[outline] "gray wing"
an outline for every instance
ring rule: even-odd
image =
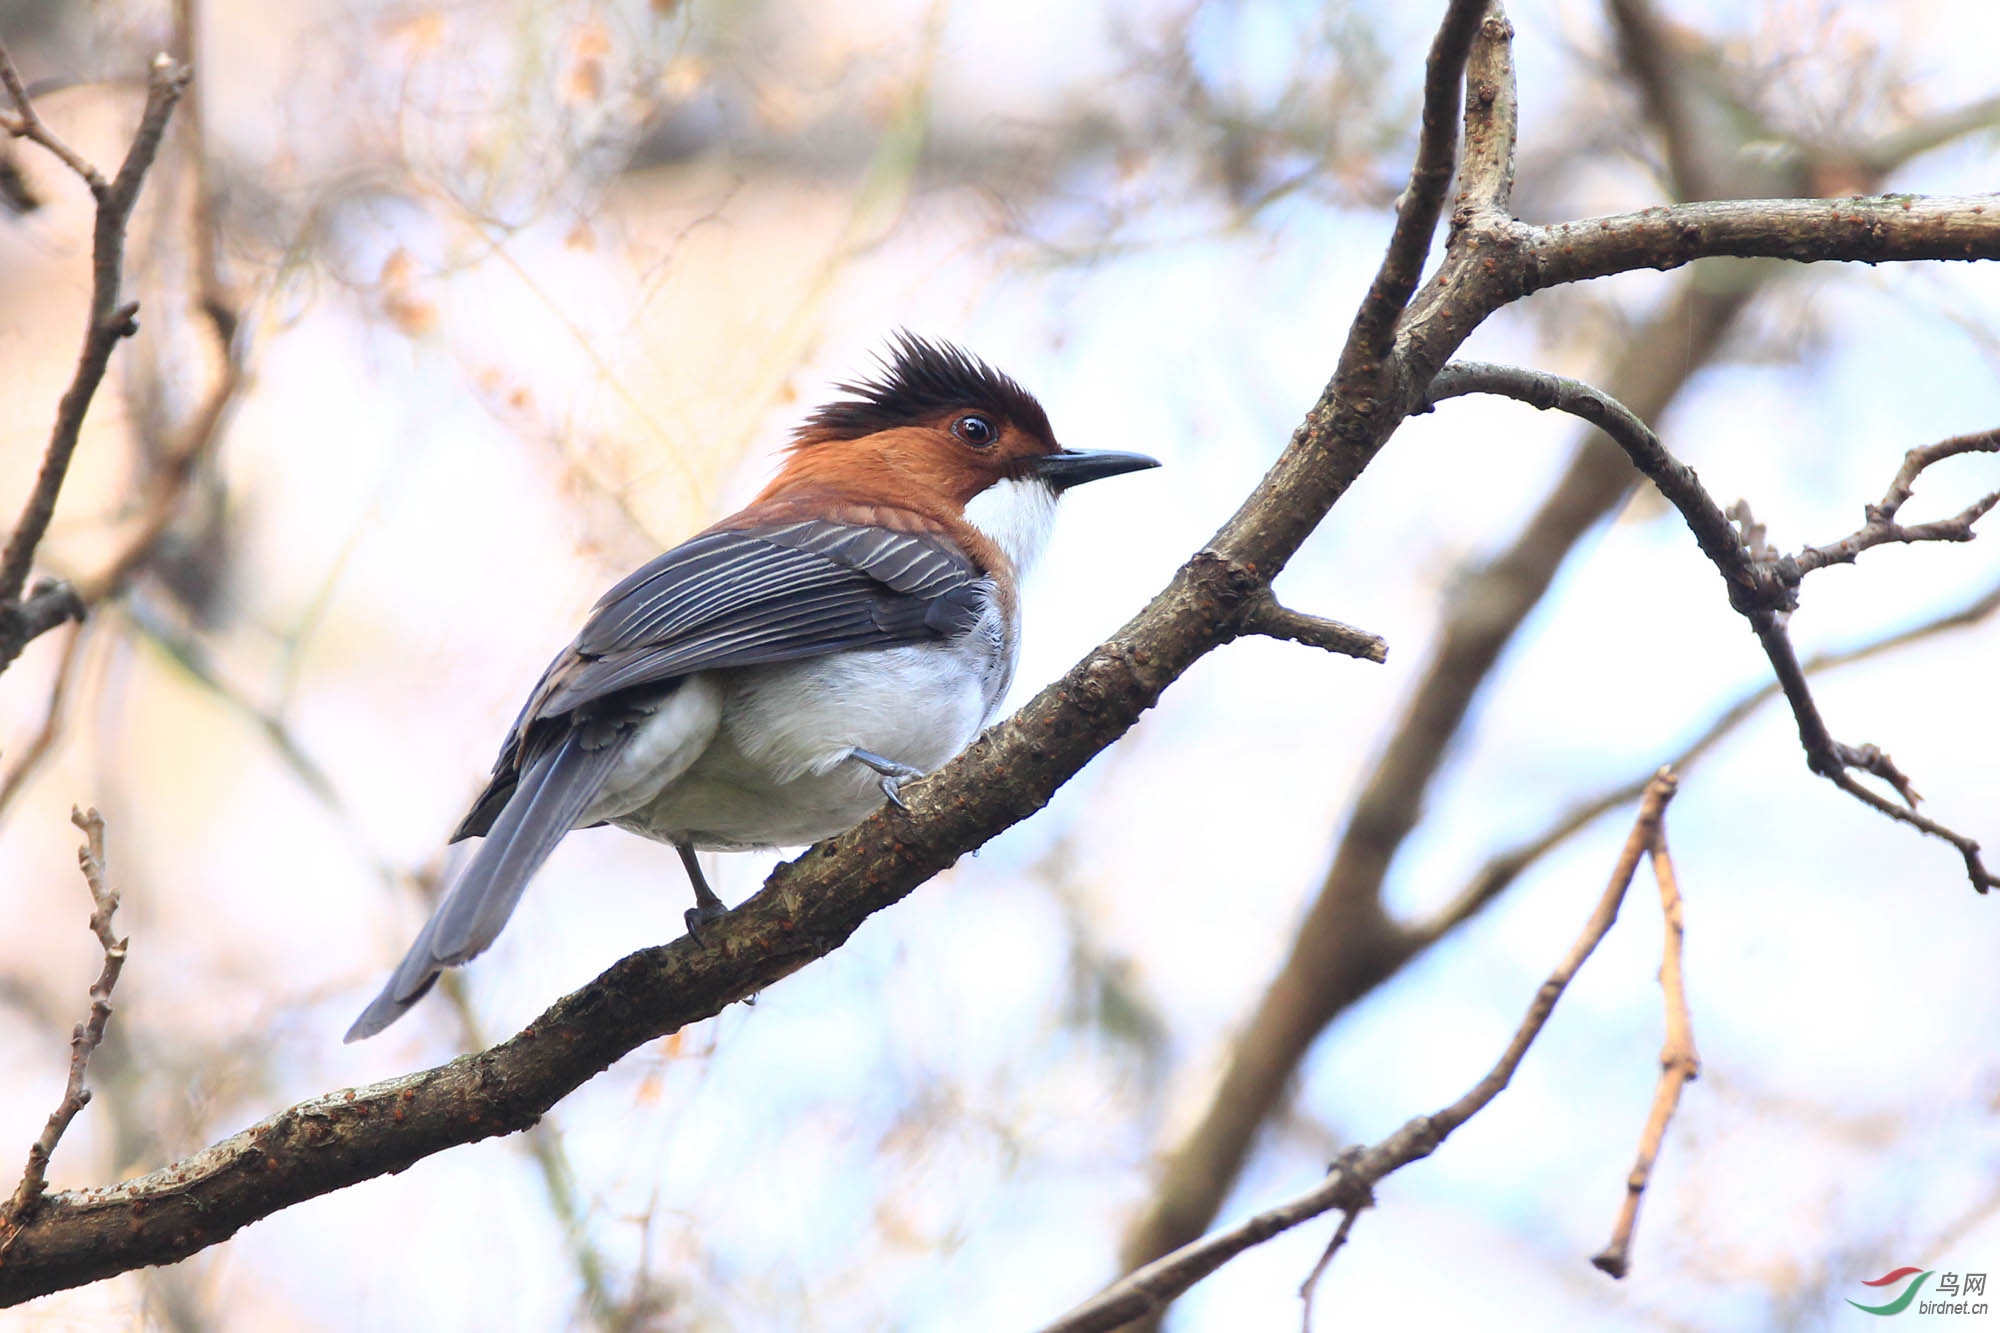
[[[571,648],[550,671],[561,678],[536,707],[541,718],[555,716],[614,692],[710,669],[788,660],[858,647],[917,641],[962,632],[978,619],[980,574],[964,554],[943,538],[812,519],[779,527],[709,533],[669,551],[627,577],[602,597]],[[581,663],[563,671],[571,654]]]
[[[631,706],[697,671],[791,660],[845,650],[934,640],[967,632],[979,621],[991,584],[958,547],[942,537],[816,519],[767,527],[713,532],[691,539],[636,570],[602,596],[577,638],[552,662],[513,725],[495,764],[492,781],[452,839],[484,834],[510,795],[515,776],[572,725],[594,732],[627,728]]]

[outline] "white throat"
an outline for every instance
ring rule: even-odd
[[[1005,553],[1017,577],[1025,575],[1039,557],[1049,537],[1055,515],[1057,496],[1055,489],[1037,477],[1001,480],[984,489],[964,506],[964,518]]]

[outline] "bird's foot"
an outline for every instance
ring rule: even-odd
[[[908,809],[900,794],[900,785],[902,781],[925,776],[924,771],[868,751],[856,748],[850,751],[849,757],[867,766],[880,775],[880,787],[889,803],[902,810]]]
[[[701,871],[694,849],[689,843],[675,843],[676,849],[683,863],[696,899],[696,905],[683,914],[688,935],[704,948],[709,947],[703,935],[704,929],[726,915],[729,909],[709,886]]]
[[[704,936],[705,929],[726,916],[728,912],[727,907],[711,896],[709,900],[685,910],[684,921],[688,935],[699,945],[705,948],[710,944]]]

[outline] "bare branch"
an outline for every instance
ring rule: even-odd
[[[1901,507],[1911,496],[1916,478],[1928,467],[1943,459],[1970,452],[2000,452],[2000,430],[1991,430],[1952,438],[1909,451],[1881,502],[1864,507],[1865,525],[1836,543],[1804,549],[1794,560],[1800,576],[1830,564],[1853,562],[1861,551],[1880,544],[1932,541],[1965,542],[1975,538],[1974,523],[2000,503],[2000,490],[1985,495],[1951,518],[1906,527],[1895,522]]]
[[[1387,355],[1395,337],[1398,319],[1417,287],[1453,177],[1459,128],[1460,92],[1472,42],[1489,7],[1488,0],[1450,0],[1428,54],[1417,154],[1408,183],[1398,201],[1395,224],[1385,256],[1357,314],[1347,349],[1372,365]],[[1345,356],[1341,372],[1351,370]]]
[[[1542,985],[1523,1022],[1496,1066],[1480,1083],[1446,1109],[1430,1117],[1441,1139],[1479,1112],[1506,1087],[1524,1055],[1547,1020],[1565,988],[1615,920],[1639,860],[1652,845],[1665,810],[1677,792],[1678,781],[1669,769],[1654,776],[1642,797],[1633,826],[1615,864],[1609,883],[1590,921],[1561,964]]]
[[[87,631],[80,627],[72,630],[63,646],[41,724],[26,745],[20,747],[4,777],[0,779],[0,817],[7,809],[53,750],[67,718],[69,697],[81,668]]]
[[[86,613],[85,603],[73,587],[59,579],[45,578],[37,581],[27,597],[12,607],[11,625],[0,633],[18,633],[23,644],[63,624],[82,620]]]
[[[1536,256],[1533,289],[1645,268],[1669,270],[1704,257],[1780,258],[1802,263],[1835,261],[1880,262],[1920,260],[1968,261],[2000,258],[2000,232],[1992,224],[2000,214],[2000,193],[1954,197],[1894,195],[1839,199],[1732,199],[1683,204],[1521,229],[1520,241]]]
[[[1537,861],[1606,814],[1639,798],[1650,779],[1650,771],[1578,802],[1557,816],[1539,833],[1490,858],[1442,910],[1407,931],[1414,949],[1426,948],[1472,918]],[[1917,625],[1873,639],[1850,649],[1818,653],[1801,665],[1807,676],[1874,658],[1928,638],[1983,622],[2000,608],[2000,586],[1995,586],[1961,607]],[[1783,692],[1775,679],[1751,690],[1720,712],[1700,734],[1665,764],[1677,773],[1684,773],[1770,700]]]
[[[100,974],[91,987],[88,1018],[73,1029],[69,1075],[63,1097],[29,1152],[27,1166],[14,1194],[0,1210],[0,1265],[45,1196],[47,1168],[61,1137],[92,1096],[84,1083],[89,1060],[103,1039],[112,1010],[109,1000],[125,961],[128,941],[115,936],[111,923],[119,903],[118,895],[106,885],[102,819],[94,808],[86,813],[72,809],[71,821],[86,833],[86,842],[79,850],[80,866],[94,905],[88,922],[104,953]]]
[[[1506,215],[1511,207],[1518,125],[1517,85],[1511,59],[1512,27],[1498,2],[1490,4],[1470,50],[1465,76],[1464,159],[1460,166],[1457,214],[1468,216],[1474,210]]]
[[[31,636],[17,601],[51,518],[88,409],[118,341],[136,331],[137,304],[120,303],[125,235],[130,216],[175,105],[191,79],[191,70],[162,55],[153,62],[145,107],[137,131],[115,178],[107,185],[96,171],[57,145],[50,147],[87,180],[96,199],[90,313],[76,372],[61,401],[39,476],[0,558],[0,670],[11,664]],[[30,132],[40,124],[12,65],[0,52],[0,74],[15,102],[24,134],[48,146],[54,143]]]
[[[1301,643],[1335,653],[1380,663],[1387,660],[1388,644],[1381,637],[1339,622],[1303,614],[1285,607],[1267,592],[1252,602],[1243,622],[1245,632]]]
[[[1432,401],[1471,392],[1489,392],[1579,415],[1609,434],[1682,515],[1702,549],[1724,578],[1732,606],[1750,621],[1795,716],[1809,768],[1882,813],[1954,845],[1964,859],[1969,880],[1980,894],[1999,882],[1982,865],[1977,842],[1908,808],[1896,806],[1860,784],[1849,772],[1856,767],[1889,783],[1911,808],[1917,800],[1906,776],[1875,745],[1851,746],[1835,741],[1819,713],[1785,626],[1785,616],[1796,604],[1794,590],[1799,578],[1795,562],[1770,559],[1752,551],[1690,469],[1669,454],[1650,429],[1628,409],[1594,388],[1559,376],[1484,363],[1461,363],[1444,368],[1432,383]]]
[[[1693,470],[1668,452],[1651,430],[1620,402],[1580,381],[1552,374],[1487,363],[1455,362],[1443,368],[1431,383],[1430,403],[1473,393],[1490,393],[1513,398],[1542,410],[1560,410],[1590,422],[1621,446],[1633,463],[1680,513],[1702,550],[1723,575],[1733,607],[1744,614],[1759,608],[1789,610],[1796,604],[1792,589],[1766,566],[1750,559],[1726,512],[1705,491]]]
[[[1857,767],[1890,783],[1911,807],[1916,799],[1907,779],[1875,745],[1849,746],[1834,740],[1820,715],[1782,620],[1770,611],[1756,611],[1748,616],[1794,715],[1810,769],[1884,815],[1952,844],[1961,853],[1970,882],[1982,895],[1998,882],[1982,864],[1979,843],[1913,810],[1886,800],[1854,779],[1849,770]]]
[[[1153,1199],[1131,1225],[1121,1252],[1126,1267],[1135,1268],[1194,1240],[1212,1222],[1248,1154],[1258,1127],[1279,1103],[1317,1033],[1337,1014],[1403,968],[1428,942],[1392,924],[1382,904],[1382,885],[1400,847],[1421,816],[1428,790],[1483,682],[1585,534],[1619,505],[1637,481],[1629,462],[1613,442],[1594,431],[1582,441],[1562,476],[1507,546],[1469,576],[1440,623],[1435,645],[1356,799],[1325,876],[1281,966],[1244,1022],[1206,1109],[1168,1157]],[[1720,345],[1749,296],[1744,288],[1717,293],[1685,282],[1672,300],[1636,333],[1609,372],[1627,400],[1660,411]],[[1433,325],[1420,311],[1435,289],[1439,307],[1465,294],[1439,279],[1412,311],[1411,336],[1428,335]],[[1463,276],[1476,283],[1484,276],[1481,251]],[[1644,776],[1621,805],[1643,790]]]
[[[50,130],[39,118],[25,85],[4,45],[0,45],[0,87],[4,87],[16,110],[10,117],[0,113],[0,127],[13,136],[34,142],[54,155],[83,180],[93,196],[102,201],[109,187],[99,172]]]
[[[1418,681],[1356,797],[1326,874],[1282,963],[1243,1022],[1206,1106],[1164,1158],[1159,1186],[1126,1232],[1121,1261],[1135,1268],[1194,1239],[1210,1224],[1239,1176],[1260,1127],[1284,1097],[1313,1042],[1332,1020],[1427,948],[1428,936],[1397,927],[1382,904],[1385,876],[1421,815],[1428,790],[1492,668],[1586,534],[1621,503],[1636,478],[1622,451],[1594,432],[1515,538],[1470,579],[1445,618]],[[1443,261],[1397,322],[1397,362],[1404,398],[1357,374],[1336,378],[1341,415],[1322,400],[1308,421],[1338,441],[1337,468],[1364,452],[1362,424],[1395,407],[1418,408],[1426,385],[1444,362],[1432,359],[1438,349],[1457,345],[1498,306],[1551,285],[1643,267],[1672,268],[1705,254],[1780,255],[1802,260],[1990,256],[2000,251],[2000,195],[1961,200],[1776,200],[1663,208],[1542,228],[1516,222],[1503,209],[1460,208]],[[1738,316],[1779,270],[1774,267],[1736,269],[1727,282],[1688,280],[1626,343],[1606,378],[1618,399],[1653,420],[1724,343]],[[1480,147],[1477,89],[1469,93],[1460,189],[1469,190],[1500,156]],[[1729,173],[1728,182],[1742,193],[1784,193],[1791,175],[1815,179],[1831,173],[1811,159],[1803,173]],[[1705,163],[1738,161],[1742,145],[1724,135],[1697,147]],[[1873,189],[1880,178],[1844,162],[1845,175]],[[1467,80],[1480,77],[1476,47]]]
[[[1046,1327],[1041,1333],[1098,1333],[1156,1315],[1181,1294],[1239,1254],[1311,1218],[1339,1208],[1351,1215],[1371,1205],[1373,1187],[1389,1174],[1428,1155],[1504,1090],[1571,980],[1613,924],[1639,861],[1653,843],[1660,821],[1678,786],[1672,774],[1664,769],[1648,785],[1630,833],[1605,890],[1579,938],[1540,988],[1503,1054],[1490,1072],[1463,1096],[1434,1114],[1413,1118],[1385,1140],[1361,1152],[1344,1154],[1316,1189],[1227,1230],[1196,1241],[1136,1270]]]
[[[1321,1255],[1300,1286],[1302,1333],[1311,1333],[1313,1318],[1313,1304],[1319,1281],[1339,1251],[1343,1248],[1362,1209],[1349,1207],[1343,1214],[1342,1219]],[[1372,1195],[1367,1203],[1372,1206]]]
[[[1612,1237],[1605,1249],[1592,1259],[1593,1265],[1615,1278],[1623,1278],[1629,1270],[1630,1247],[1640,1203],[1684,1086],[1699,1077],[1700,1063],[1693,1038],[1682,967],[1684,932],[1683,907],[1662,821],[1656,828],[1649,853],[1662,904],[1666,932],[1660,978],[1665,1008],[1665,1035],[1660,1059],[1661,1075]]]

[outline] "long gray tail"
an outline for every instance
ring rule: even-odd
[[[487,949],[508,921],[531,877],[581,817],[608,776],[623,747],[622,739],[588,748],[580,731],[572,731],[562,742],[532,762],[471,859],[418,935],[388,982],[345,1034],[348,1044],[372,1036],[394,1022],[427,993],[445,967],[463,963]]]

